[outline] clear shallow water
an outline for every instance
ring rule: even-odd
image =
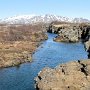
[[[53,39],[56,35],[54,34],[48,34],[49,38],[49,39],[43,42],[43,43],[37,50],[33,56],[33,62],[31,63],[26,63],[19,66],[21,67],[12,67],[8,68],[0,69],[0,90],[35,90],[34,87],[34,77],[36,77],[38,72],[44,68],[46,66],[52,67],[52,68],[59,64],[75,60],[83,59],[87,59],[88,58],[87,56],[87,52],[85,52],[84,47],[85,46],[80,43],[71,43],[73,44],[66,43],[62,43],[54,42]]]

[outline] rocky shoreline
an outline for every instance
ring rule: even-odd
[[[88,52],[88,58],[90,58],[90,24],[88,23],[71,23],[67,22],[69,23],[65,22],[52,22],[49,26],[47,30],[47,32],[51,33],[55,33],[59,35],[57,36],[53,39],[53,40],[57,42],[62,42],[73,43],[80,42],[84,43],[86,51]]]
[[[59,35],[53,39],[55,40],[53,41],[60,42],[70,42],[68,43],[73,42],[71,43],[75,42],[73,43],[78,42],[82,40],[84,40],[82,41],[88,40],[88,36],[90,28],[90,25],[87,23],[69,23],[61,22],[63,23],[59,22],[52,22],[49,26],[49,27],[47,31],[51,33],[55,33]]]
[[[54,69],[47,67],[45,68],[41,71],[40,71],[35,79],[35,81],[36,85],[35,83],[36,90],[90,90],[90,59],[86,59],[88,60],[79,60],[71,62],[70,62],[56,66]],[[55,39],[54,37],[54,41],[61,42],[69,42],[69,43],[73,42],[73,43],[81,41],[84,43],[86,51],[88,52],[88,58],[90,58],[90,25],[83,24],[79,25],[75,25],[74,23],[74,25],[69,23],[69,24],[66,23],[58,25],[55,25],[55,23],[49,26],[49,28],[48,32],[55,33],[59,34],[58,35]]]
[[[88,52],[88,57],[90,60],[90,40],[89,40],[84,43],[86,51]]]
[[[57,66],[53,69],[52,69],[48,67],[44,68],[43,70],[39,72],[37,77],[35,78],[36,84],[36,89],[39,90],[90,90],[90,59],[86,60],[81,60],[80,62],[80,60],[72,62],[66,63],[67,64],[62,64]]]

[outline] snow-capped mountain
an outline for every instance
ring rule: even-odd
[[[83,18],[74,18],[72,22],[77,23],[85,22],[89,22],[90,24],[90,20]]]
[[[11,17],[3,19],[0,21],[2,23],[15,24],[28,24],[29,23],[30,24],[42,22],[47,23],[49,23],[53,21],[59,21],[70,22],[77,23],[86,22],[90,22],[90,20],[81,18],[72,18],[64,17],[55,15],[51,15],[47,14],[45,15],[24,15]]]

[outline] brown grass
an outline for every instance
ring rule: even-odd
[[[44,32],[43,33],[43,29],[42,25],[0,25],[0,67],[4,67],[13,66],[24,62],[31,61],[31,58],[33,57],[31,57],[33,53],[36,49],[38,45],[41,41],[46,39],[47,38]]]

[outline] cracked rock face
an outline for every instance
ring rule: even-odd
[[[39,72],[38,76],[35,78],[36,84],[36,89],[39,90],[90,90],[90,61],[89,59],[87,60],[80,61],[78,60],[79,61],[70,62],[65,64],[59,65],[53,69],[49,68],[48,67],[43,69],[43,70]]]
[[[79,37],[81,37],[80,34],[80,30],[76,29],[74,30],[71,28],[68,29],[68,28],[64,29],[61,29],[61,31],[59,31],[59,33],[58,37],[55,38],[55,41],[60,42],[78,42],[79,41]]]
[[[85,48],[88,53],[88,58],[90,58],[90,39],[86,42],[85,43]]]

